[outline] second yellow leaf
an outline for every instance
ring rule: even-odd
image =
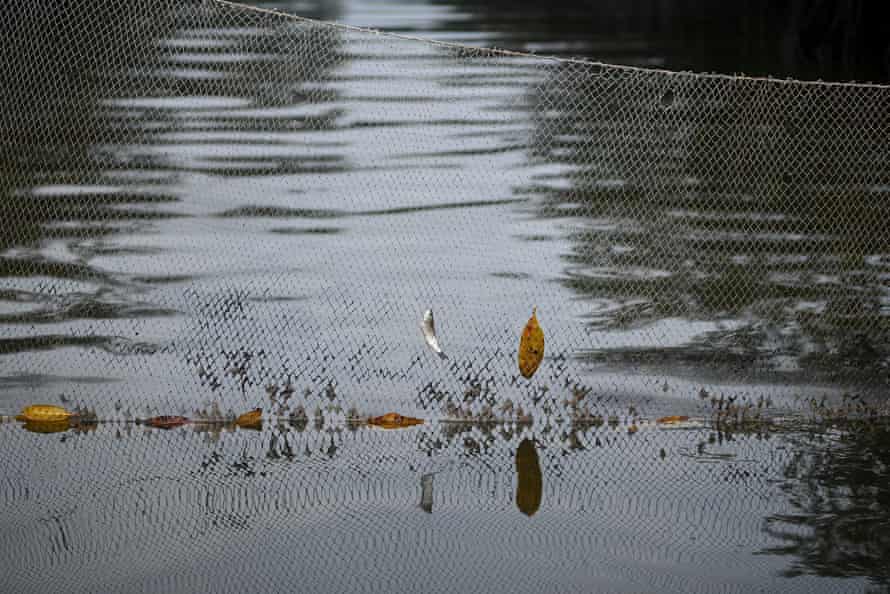
[[[518,363],[521,374],[526,378],[531,378],[538,368],[542,360],[544,353],[544,334],[536,316],[536,308],[533,308],[532,316],[524,327],[520,341],[518,357]]]

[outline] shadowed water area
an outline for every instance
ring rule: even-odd
[[[875,416],[887,407],[889,340],[890,93],[886,87],[812,85],[629,69],[433,44],[300,20],[208,0],[18,4],[0,19],[0,403],[0,555],[0,592],[327,591],[620,592],[887,591],[888,431]],[[637,19],[605,7],[592,29],[573,16],[546,19],[530,5],[448,1],[399,4],[348,1],[253,4],[290,13],[473,46],[495,46],[641,66],[727,71],[738,51],[755,74],[829,75],[852,66],[860,79],[881,80],[887,73],[863,51],[836,60],[826,19],[800,24],[802,56],[773,40],[771,21],[727,21],[713,33],[714,51],[671,42],[666,11]],[[544,360],[532,379],[522,378],[515,362],[519,335],[534,306],[547,340]],[[25,428],[8,418],[28,404],[63,404],[99,424]],[[370,427],[360,420],[391,411],[426,419],[425,425],[394,431]],[[418,324],[431,307],[446,360],[427,350]],[[181,415],[204,422],[164,431],[133,422],[157,415]],[[258,432],[219,423],[258,406],[266,423]],[[665,414],[693,417],[671,431],[654,421]]]

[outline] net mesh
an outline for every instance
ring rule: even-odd
[[[888,334],[890,87],[872,85],[813,83],[650,70],[465,47],[367,31],[214,0],[110,0],[83,4],[24,3],[0,17],[5,49],[0,55],[0,219],[0,409],[8,414],[33,401],[61,397],[110,418],[196,410],[210,415],[261,405],[273,416],[324,407],[334,416],[391,410],[437,416],[600,414],[632,404],[650,411],[692,409],[713,393],[786,402],[848,393],[882,394],[887,388]],[[546,336],[546,359],[532,381],[521,378],[515,365],[519,333],[535,305]],[[418,325],[425,309],[433,308],[445,362],[426,349]]]
[[[384,432],[365,427],[339,432],[268,426],[262,433],[203,427],[167,432],[119,424],[101,424],[59,439],[0,424],[0,440],[17,455],[6,458],[0,493],[8,529],[0,532],[0,547],[10,562],[0,583],[12,592],[90,592],[116,590],[131,592],[287,592],[296,587],[315,592],[446,591],[589,592],[593,586],[608,592],[749,592],[753,582],[766,591],[813,592],[884,591],[888,580],[887,537],[882,529],[887,484],[874,469],[877,460],[886,460],[886,427],[878,440],[867,430],[850,442],[836,433],[717,435],[709,429],[664,431],[650,426],[633,435],[604,426],[560,434],[487,427],[423,427],[416,431]]]

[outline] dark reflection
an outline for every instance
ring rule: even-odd
[[[167,248],[126,244],[135,236],[156,232],[165,221],[186,216],[181,183],[190,171],[234,175],[312,171],[340,165],[341,155],[309,152],[302,156],[278,155],[265,159],[235,155],[256,142],[250,134],[328,128],[339,114],[322,109],[333,96],[316,83],[341,61],[337,30],[305,26],[251,12],[241,12],[237,19],[220,5],[159,0],[42,3],[14,0],[5,4],[0,26],[3,39],[3,83],[0,92],[0,216],[0,277],[16,281],[0,291],[0,300],[16,304],[12,314],[0,313],[0,324],[74,325],[84,320],[140,320],[180,313],[144,297],[169,281],[194,280],[194,275],[150,272],[132,267],[157,257],[178,265]],[[149,353],[158,349],[131,336],[100,336],[96,334],[40,334],[35,334],[0,340],[0,356],[33,350],[96,346],[114,354]],[[300,12],[309,17],[336,18],[335,3],[300,3]],[[168,157],[180,134],[196,147],[187,156]],[[303,103],[321,104],[318,115],[300,117],[286,110]],[[269,110],[260,117],[227,105]],[[314,47],[311,60],[298,59],[303,45]],[[110,264],[124,258],[126,265]]]
[[[766,549],[767,553],[793,556],[794,560],[786,573],[791,576],[810,573],[822,576],[865,576],[883,591],[890,591],[890,425],[882,424],[857,427],[837,437],[823,435],[800,441],[798,451],[786,468],[783,488],[795,512],[768,517],[765,527],[768,534],[785,542],[782,546]]]
[[[175,9],[171,2],[118,2],[114,1],[41,3],[13,0],[5,4],[0,24],[3,41],[4,80],[0,94],[0,205],[0,279],[13,280],[0,294],[0,299],[29,306],[25,312],[0,316],[3,324],[33,325],[31,335],[0,340],[0,355],[71,346],[86,348],[96,347],[120,354],[144,350],[138,342],[119,336],[82,335],[58,332],[59,323],[171,315],[171,310],[143,302],[128,288],[126,280],[92,264],[95,257],[116,256],[115,234],[140,232],[155,223],[178,215],[169,209],[178,200],[167,185],[165,176],[138,169],[124,176],[120,160],[98,147],[124,142],[127,136],[115,118],[109,117],[101,101],[128,76],[159,55],[157,41],[175,30]],[[59,258],[44,248],[50,241],[64,246],[65,257]],[[57,325],[53,333],[38,330],[43,325]],[[139,247],[119,254],[139,253]]]
[[[544,3],[527,0],[436,0],[439,4],[459,7],[462,14],[469,12],[472,18],[445,22],[443,29],[472,27],[501,34],[497,45],[511,49],[533,49],[547,54],[583,55],[607,62],[665,67],[674,70],[731,73],[832,80],[890,81],[890,6],[881,2],[848,2],[833,0],[751,0],[744,2],[716,3],[705,0],[616,0],[596,1],[560,0]]]
[[[886,136],[877,131],[888,120],[887,93],[877,89],[749,83],[562,65],[554,68],[547,83],[538,89],[536,134],[532,159],[571,166],[569,187],[531,187],[541,198],[540,216],[567,218],[572,249],[565,257],[564,284],[592,301],[591,328],[600,332],[638,332],[640,347],[625,346],[591,354],[595,361],[629,364],[694,365],[703,373],[714,373],[714,365],[743,377],[769,371],[884,384],[889,379],[884,365],[890,356],[890,322],[884,298],[890,239],[882,222],[890,216],[890,176],[882,163],[888,147]],[[646,334],[681,335],[691,320],[712,322],[676,345],[646,345]],[[854,96],[861,107],[849,109]]]
[[[516,506],[526,516],[533,516],[538,510],[542,501],[543,487],[542,472],[534,442],[525,438],[519,445],[516,451],[515,458],[517,477]]]
[[[98,187],[103,184],[120,185],[121,180],[112,181],[114,161],[96,152],[93,147],[120,139],[117,122],[104,116],[100,101],[117,77],[157,53],[154,41],[174,30],[172,3],[158,3],[102,1],[83,3],[41,3],[13,0],[5,5],[1,24],[4,43],[4,87],[0,97],[0,130],[5,140],[0,146],[0,218],[7,222],[0,230],[0,250],[13,246],[32,246],[43,240],[101,238],[115,232],[128,220],[150,218],[160,213],[144,208],[122,208],[128,205],[150,205],[170,202],[176,199],[165,191],[144,191]],[[38,262],[4,259],[4,267],[19,267],[21,271]],[[35,187],[56,185],[57,190],[34,194]],[[153,179],[138,180],[141,186],[153,186]],[[55,27],[55,35],[47,34],[49,22]],[[60,269],[57,276],[73,278]]]

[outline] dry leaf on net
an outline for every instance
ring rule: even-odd
[[[22,411],[17,417],[18,420],[28,422],[57,422],[66,421],[75,415],[61,407],[52,405],[33,405],[25,408]]]
[[[162,429],[169,429],[181,426],[191,422],[188,418],[181,416],[155,416],[144,421],[145,424],[152,427]]]
[[[675,424],[685,422],[689,420],[689,417],[684,415],[671,415],[658,418],[656,422],[659,424]]]
[[[521,374],[527,379],[532,377],[538,368],[543,358],[544,352],[544,334],[542,329],[539,324],[536,314],[536,306],[531,316],[524,328],[521,336],[518,355],[518,363]]]
[[[425,423],[422,419],[415,418],[401,415],[397,413],[388,413],[381,416],[369,418],[367,422],[370,425],[386,429],[394,429],[408,427]]]
[[[262,409],[258,408],[241,415],[236,419],[235,424],[242,428],[260,428],[262,424]]]

